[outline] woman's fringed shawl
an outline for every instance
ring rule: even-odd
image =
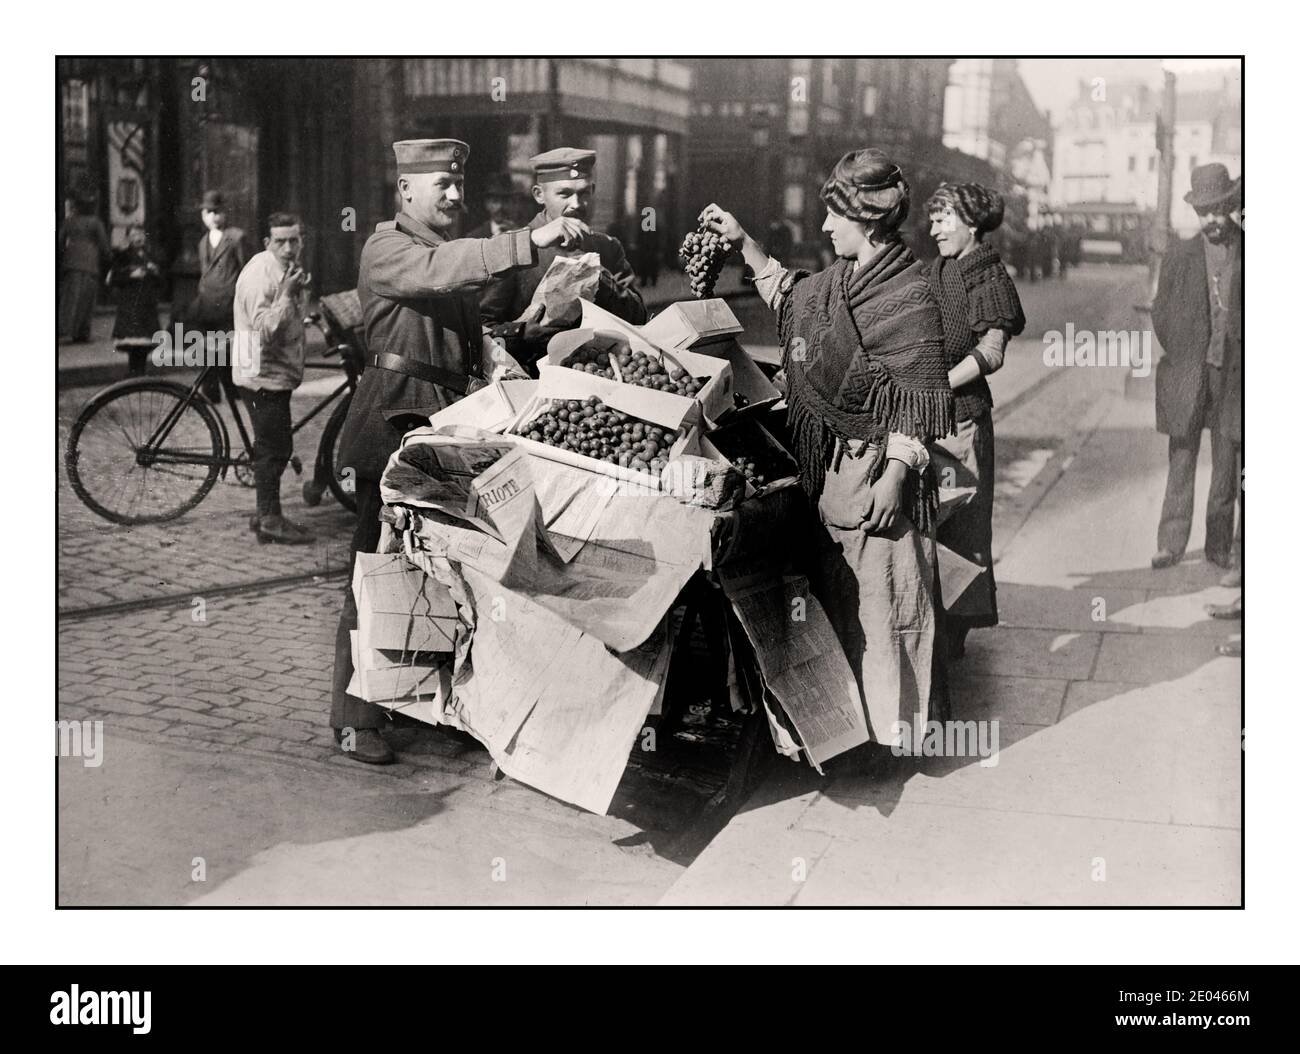
[[[934,260],[928,273],[932,288],[939,300],[945,336],[945,357],[949,368],[954,367],[970,354],[984,333],[993,328],[1004,330],[1009,338],[1022,332],[1026,322],[1014,283],[1002,264],[997,250],[987,243],[980,243],[966,256],[953,260],[940,256]],[[976,418],[993,407],[992,394],[983,375],[962,386],[956,394],[958,420],[963,421]]]
[[[895,242],[855,273],[852,260],[841,260],[819,274],[791,273],[784,278],[778,324],[788,382],[789,428],[805,491],[815,500],[820,495],[838,440],[863,440],[877,449],[867,480],[874,485],[885,469],[887,434],[894,431],[928,440],[950,434],[956,427],[953,395],[947,379],[940,311],[919,264],[903,242]],[[928,532],[938,512],[938,480],[932,467],[920,474],[909,472],[903,491],[904,509],[918,529]]]

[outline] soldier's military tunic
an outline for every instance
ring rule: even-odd
[[[445,240],[436,232],[403,212],[393,221],[380,223],[362,250],[358,287],[369,354],[387,353],[447,371],[461,378],[482,378],[482,328],[478,304],[479,291],[494,277],[505,279],[535,266],[539,255],[528,230],[515,230],[487,239]],[[404,430],[387,419],[403,409],[427,417],[462,397],[464,392],[419,377],[386,369],[368,367],[360,379],[342,435],[339,465],[353,468],[358,479],[378,480],[391,454],[398,448]]]
[[[368,355],[341,437],[338,466],[355,470],[358,516],[351,551],[373,552],[380,538],[380,476],[408,427],[463,397],[469,378],[483,378],[483,339],[477,294],[488,280],[537,265],[537,252],[528,230],[513,230],[492,238],[448,240],[404,212],[393,221],[380,223],[362,250],[358,282]],[[336,640],[331,723],[335,729],[381,727],[384,710],[345,692],[353,671],[349,631],[356,629],[356,610],[349,577]],[[427,378],[430,370],[440,371],[446,385]]]

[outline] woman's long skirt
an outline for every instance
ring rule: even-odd
[[[937,540],[948,548],[983,568],[982,572],[956,600],[946,599],[945,626],[949,632],[962,635],[970,629],[998,625],[998,615],[991,549],[995,475],[994,434],[991,414],[987,412],[977,418],[959,423],[957,433],[936,443],[976,476],[976,489],[973,499],[941,523],[937,532]]]
[[[902,514],[889,531],[871,534],[860,527],[867,492],[866,473],[872,458],[869,451],[862,457],[843,456],[838,469],[828,471],[817,509],[825,529],[819,535],[810,575],[815,595],[824,608],[856,676],[873,742],[890,745],[908,741],[900,726],[909,728],[948,717],[941,672],[935,665],[936,619],[935,605],[937,570],[934,536],[923,534]]]

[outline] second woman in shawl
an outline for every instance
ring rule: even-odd
[[[927,274],[942,309],[948,377],[955,395],[958,426],[955,435],[939,441],[944,451],[962,465],[962,477],[975,479],[974,500],[954,512],[940,527],[937,540],[984,569],[959,598],[952,599],[945,615],[945,636],[950,658],[961,658],[969,629],[997,625],[998,618],[991,549],[995,472],[992,397],[986,377],[1001,367],[1007,342],[1024,329],[1025,321],[1017,291],[996,250],[983,239],[1002,223],[1004,207],[1000,194],[975,183],[942,184],[927,202],[931,231],[940,252]]]

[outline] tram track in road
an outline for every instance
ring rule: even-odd
[[[235,596],[265,592],[287,587],[312,584],[345,576],[347,568],[331,568],[296,574],[279,576],[220,586],[200,586],[184,592],[59,610],[56,617],[59,623],[73,622],[112,615],[128,614],[148,610],[190,605],[196,596],[207,598]]]

